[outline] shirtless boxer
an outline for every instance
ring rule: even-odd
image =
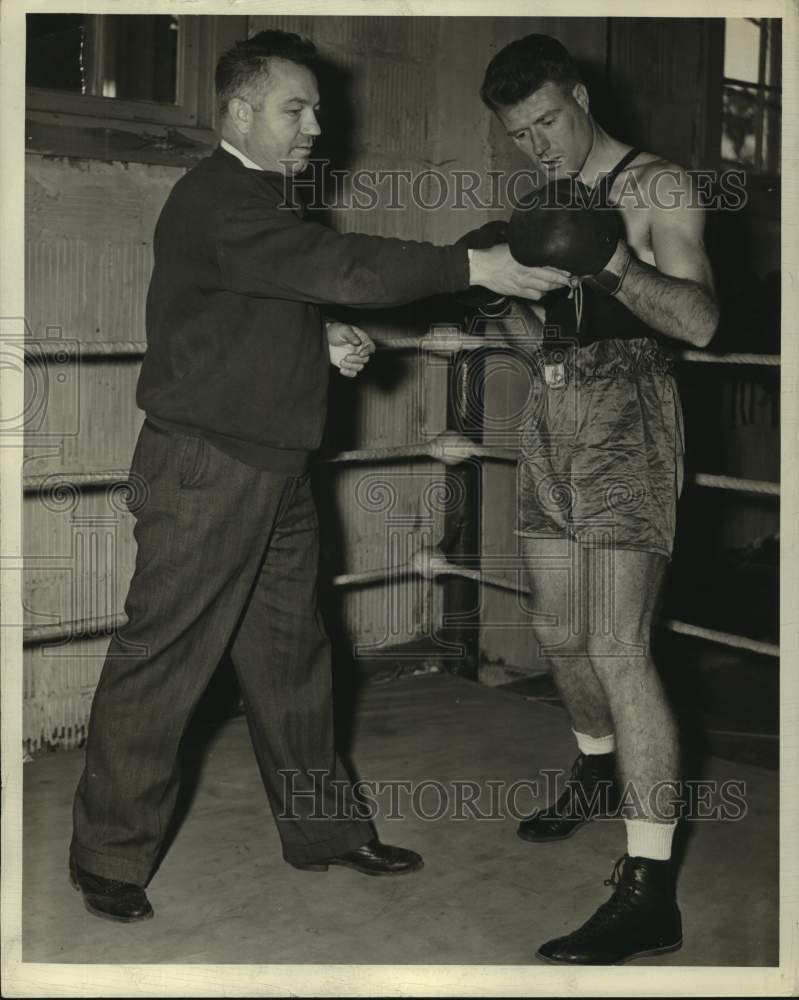
[[[535,354],[541,402],[524,426],[519,471],[519,533],[537,611],[553,617],[557,624],[536,626],[536,636],[570,717],[579,753],[566,789],[556,802],[521,822],[518,835],[538,845],[568,837],[592,815],[609,814],[621,802],[627,833],[627,851],[613,870],[613,894],[580,929],[543,944],[537,954],[547,961],[577,964],[612,964],[681,947],[682,933],[670,852],[677,816],[678,746],[676,726],[649,650],[653,613],[672,549],[683,456],[681,411],[668,350],[669,339],[704,348],[715,334],[718,318],[711,271],[703,244],[703,217],[687,174],[681,167],[613,138],[591,117],[588,93],[568,52],[553,38],[532,34],[505,47],[489,64],[480,94],[518,148],[540,169],[544,184],[575,177],[620,214],[621,236],[602,272],[581,282],[581,288],[545,296],[543,320],[560,328],[556,343],[543,338]]]

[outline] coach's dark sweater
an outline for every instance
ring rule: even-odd
[[[148,346],[137,387],[137,403],[157,425],[202,435],[245,462],[289,474],[300,473],[321,440],[330,372],[321,305],[389,306],[468,287],[468,259],[464,247],[444,247],[357,234],[343,235],[317,223],[305,221],[299,208],[283,207],[286,181],[281,174],[252,170],[221,147],[187,173],[173,188],[158,220],[154,240],[154,269],[148,294],[146,318]]]

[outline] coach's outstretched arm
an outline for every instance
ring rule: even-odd
[[[215,253],[228,289],[238,294],[316,303],[365,307],[400,305],[433,295],[457,292],[478,284],[501,294],[536,300],[551,289],[568,284],[568,277],[546,268],[527,268],[513,261],[506,245],[468,252],[466,246],[436,246],[432,244],[354,233],[342,234],[316,222],[304,220],[280,202],[283,192],[266,182],[253,191],[243,191],[237,203],[214,206]]]

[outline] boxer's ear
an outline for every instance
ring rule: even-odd
[[[590,106],[589,98],[587,90],[584,84],[580,83],[576,83],[572,90],[571,95],[580,106],[585,113],[588,114]]]

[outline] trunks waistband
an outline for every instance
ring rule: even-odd
[[[609,338],[581,346],[574,341],[547,338],[531,350],[531,355],[538,374],[549,382],[553,366],[561,366],[567,381],[573,380],[575,376],[583,381],[598,379],[627,378],[645,374],[672,375],[675,369],[675,358],[658,342],[649,338],[632,339],[628,340]]]

